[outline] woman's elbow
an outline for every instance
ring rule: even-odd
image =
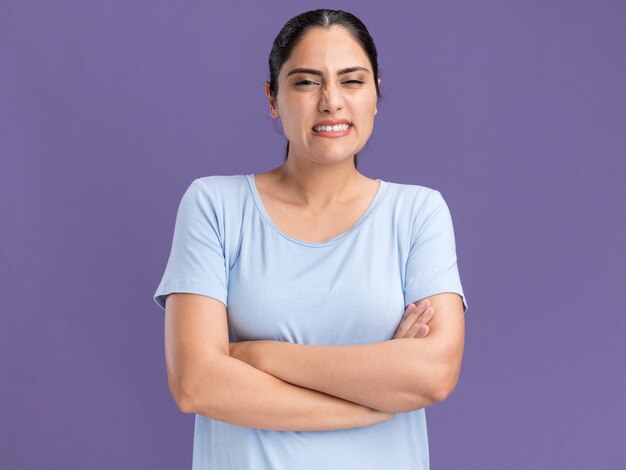
[[[452,393],[458,382],[460,371],[458,367],[451,366],[447,366],[444,371],[440,374],[440,378],[434,383],[431,392],[431,398],[434,403],[440,403],[446,400]]]
[[[185,392],[179,392],[174,398],[177,405],[180,411],[184,413],[194,413],[194,407],[192,398],[190,394]]]
[[[177,380],[170,377],[168,379],[168,385],[170,393],[176,405],[181,412],[186,413],[192,413],[192,395],[189,390],[189,387],[185,386],[181,380]]]

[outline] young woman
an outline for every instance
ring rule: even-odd
[[[460,372],[464,343],[464,313],[467,307],[457,268],[454,233],[450,212],[439,191],[427,187],[368,178],[357,171],[357,155],[371,136],[380,95],[376,46],[362,22],[347,12],[323,9],[304,13],[288,21],[276,38],[269,59],[270,78],[265,86],[272,117],[281,121],[288,142],[284,164],[262,174],[204,176],[193,181],[180,202],[168,264],[153,298],[165,311],[166,366],[171,393],[182,412],[195,413],[193,469],[343,469],[427,469],[429,465],[425,408],[445,399],[455,387]]]

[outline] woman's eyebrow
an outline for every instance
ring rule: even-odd
[[[322,71],[317,70],[313,69],[299,67],[295,68],[288,72],[287,77],[293,74],[300,73],[316,75],[323,75]],[[337,75],[341,75],[349,73],[356,71],[364,71],[368,73],[370,72],[367,68],[359,66],[355,66],[342,69],[337,72]]]

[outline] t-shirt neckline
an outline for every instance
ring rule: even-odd
[[[346,231],[324,242],[310,242],[298,239],[287,235],[273,222],[262,201],[255,182],[254,173],[245,175],[257,209],[266,223],[271,227],[280,235],[288,240],[298,244],[310,247],[323,247],[334,244],[346,238],[356,231],[364,223],[380,204],[386,191],[388,185],[386,181],[377,178],[376,180],[379,181],[379,187],[373,199],[367,209],[356,223]]]

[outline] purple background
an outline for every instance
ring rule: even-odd
[[[333,5],[291,1],[231,5],[227,2],[27,1],[0,2],[0,257],[1,307],[0,348],[0,467],[4,469],[79,469],[190,468],[194,415],[179,412],[167,388],[163,340],[163,313],[151,299],[167,262],[178,201],[192,180],[205,175],[261,172],[282,163],[285,139],[273,125],[262,84],[268,77],[267,58],[275,35],[289,18],[308,9],[330,6],[353,12],[366,23],[378,46],[383,94],[373,135],[359,157],[359,170],[370,177],[437,188],[445,197],[454,219],[460,275],[469,303],[463,373],[450,399],[427,410],[432,469],[613,469],[624,465],[626,321],[624,304],[626,219],[624,186],[626,137],[626,5],[619,1],[432,1],[383,3],[339,2]]]

